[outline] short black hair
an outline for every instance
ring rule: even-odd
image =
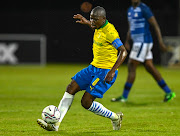
[[[104,8],[99,6],[98,6],[94,8],[93,8],[91,12],[92,13],[97,16],[106,17],[106,12]]]

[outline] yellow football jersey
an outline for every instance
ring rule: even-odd
[[[92,65],[98,68],[107,69],[111,69],[117,60],[117,57],[118,51],[112,44],[112,43],[115,39],[119,38],[119,35],[117,31],[113,25],[106,20],[106,23],[102,26],[99,28],[95,30],[93,40],[93,53],[94,57],[92,63],[91,61],[91,65]]]

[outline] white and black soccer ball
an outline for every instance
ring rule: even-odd
[[[42,119],[47,123],[51,124],[55,123],[59,121],[61,114],[60,116],[60,112],[57,107],[53,105],[48,105],[50,106],[45,107],[42,112]]]

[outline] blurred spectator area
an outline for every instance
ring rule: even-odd
[[[91,62],[92,58],[92,41],[93,31],[86,26],[83,26],[79,24],[76,24],[74,18],[73,20],[73,15],[79,13],[89,19],[89,13],[81,12],[80,6],[84,1],[80,0],[72,1],[59,1],[55,0],[49,1],[13,1],[7,0],[1,2],[0,13],[0,34],[42,34],[46,35],[47,41],[47,62]],[[178,0],[150,0],[141,0],[145,3],[150,6],[160,26],[163,36],[174,36],[178,35],[178,15]],[[92,4],[93,8],[98,5],[102,6],[106,9],[107,13],[107,17],[108,21],[114,24],[118,31],[123,42],[125,41],[127,29],[127,18],[126,16],[127,8],[131,5],[130,0],[123,1],[117,0],[110,1],[100,0],[87,1]],[[154,46],[153,51],[155,57],[154,62],[158,64],[160,61],[159,50],[156,37],[153,31],[154,42]]]

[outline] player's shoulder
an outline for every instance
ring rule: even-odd
[[[108,23],[105,33],[107,37],[111,39],[111,40],[115,37],[119,37],[119,34],[114,25],[110,23]]]
[[[130,12],[133,8],[131,5],[127,10],[127,12]]]
[[[144,3],[141,2],[139,6],[141,9],[146,9],[150,7],[148,6]]]
[[[107,32],[116,31],[117,31],[115,27],[112,23],[108,22],[108,24],[106,30]]]

